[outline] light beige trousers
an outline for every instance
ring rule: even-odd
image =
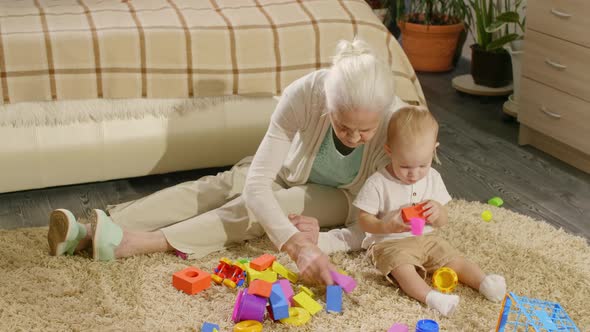
[[[126,229],[141,231],[150,231],[161,230],[172,247],[196,258],[221,250],[230,244],[262,236],[265,231],[248,211],[241,195],[249,164],[237,164],[230,170],[167,188],[137,200],[107,207],[109,213],[114,222]],[[278,180],[273,185],[275,196],[285,214],[293,213],[316,217],[322,227],[330,228],[344,224],[349,216],[350,202],[343,190],[315,184],[309,184],[288,188]],[[364,235],[357,226],[320,233],[319,246],[326,253],[359,249]]]

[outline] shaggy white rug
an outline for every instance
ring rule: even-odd
[[[0,230],[0,331],[179,331],[198,331],[204,321],[220,324],[222,331],[232,331],[231,314],[237,291],[216,285],[194,296],[185,295],[171,286],[172,274],[190,264],[210,272],[221,257],[236,259],[244,257],[251,258],[273,251],[269,241],[265,238],[228,249],[195,261],[184,261],[170,254],[142,256],[105,263],[91,261],[88,257],[50,257],[47,253],[46,228]],[[450,203],[450,223],[442,232],[443,236],[486,271],[505,275],[510,290],[516,294],[560,303],[582,331],[590,331],[590,249],[585,239],[570,235],[547,224],[507,210],[473,202],[455,201]],[[461,284],[455,293],[461,296],[460,308],[451,318],[443,318],[407,296],[384,280],[368,263],[363,252],[349,254],[339,253],[332,256],[333,263],[350,273],[360,286],[343,300],[343,314],[329,314],[323,311],[315,315],[309,323],[297,329],[301,331],[385,331],[395,322],[405,323],[413,328],[418,320],[427,318],[438,321],[442,331],[494,331],[502,304],[489,302],[473,290]],[[264,331],[287,331],[290,327],[265,320]],[[484,209],[490,209],[495,217],[489,224],[481,220],[480,215]],[[279,261],[292,268],[285,255],[279,254]],[[312,288],[324,300],[322,288]]]

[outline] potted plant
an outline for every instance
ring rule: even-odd
[[[469,12],[464,0],[396,0],[396,18],[401,31],[401,44],[413,67],[418,71],[439,72],[451,70],[453,67],[458,43],[462,34],[465,30],[464,22]]]
[[[476,84],[495,88],[508,85],[513,80],[513,74],[511,58],[507,46],[512,44],[511,49],[517,47],[524,34],[525,18],[521,19],[519,12],[523,8],[524,0],[503,0],[498,3],[494,0],[467,0],[473,13],[473,17],[469,16],[467,20],[470,31],[475,39],[476,43],[472,45],[471,74]]]

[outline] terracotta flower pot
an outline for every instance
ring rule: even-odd
[[[458,40],[461,32],[464,28],[463,23],[448,25],[425,25],[406,22],[397,22],[402,32],[402,46],[413,67],[416,71],[437,72],[450,71],[453,67],[452,61],[456,50]]]

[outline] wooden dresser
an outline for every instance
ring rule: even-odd
[[[520,123],[519,143],[532,145],[578,168],[590,173],[590,32],[590,0],[533,0],[527,2],[527,26],[525,34],[520,101],[518,119]]]

